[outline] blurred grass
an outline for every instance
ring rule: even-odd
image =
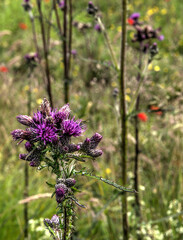
[[[144,223],[141,230],[145,240],[178,240],[183,239],[182,219],[182,205],[183,195],[182,174],[183,144],[181,140],[183,129],[182,118],[183,104],[182,89],[182,64],[183,44],[182,23],[183,2],[176,0],[146,1],[129,1],[129,13],[140,12],[143,20],[156,27],[161,27],[166,39],[162,42],[158,42],[160,52],[157,60],[153,61],[149,71],[149,76],[141,92],[142,97],[141,107],[142,111],[146,111],[149,119],[147,123],[140,123],[141,132],[140,137],[141,142],[140,169],[140,196]],[[21,1],[4,0],[0,2],[0,33],[8,29],[5,35],[0,34],[0,64],[8,67],[9,73],[0,73],[0,106],[1,110],[0,121],[0,184],[1,188],[0,201],[0,239],[23,239],[23,206],[17,203],[23,198],[23,169],[24,163],[18,159],[18,154],[23,151],[23,147],[17,147],[11,139],[10,132],[20,126],[16,121],[16,115],[26,113],[27,91],[27,72],[24,60],[25,53],[35,51],[31,33],[31,26],[28,18],[21,6]],[[113,88],[117,86],[116,75],[111,67],[105,68],[103,64],[111,60],[102,35],[93,31],[94,21],[87,16],[85,11],[88,1],[75,1],[74,6],[74,20],[93,23],[92,29],[84,34],[74,29],[73,48],[77,50],[78,54],[76,59],[72,59],[71,108],[74,114],[88,122],[87,136],[91,136],[94,131],[101,133],[104,137],[101,146],[105,154],[95,162],[85,164],[89,168],[93,168],[96,173],[120,183],[120,174],[118,140],[118,122],[115,107],[119,102],[112,97]],[[121,205],[119,196],[112,202],[111,198],[115,197],[116,192],[108,186],[79,176],[77,183],[82,191],[77,196],[82,204],[87,205],[87,210],[77,209],[76,232],[75,239],[118,240],[122,239],[121,228]],[[117,57],[119,57],[120,35],[120,24],[119,1],[101,1],[94,1],[101,11],[108,32]],[[57,33],[52,29],[51,41],[50,61],[55,107],[63,106],[63,80],[62,76],[63,68],[61,62],[60,47],[57,43]],[[135,79],[138,52],[134,49],[130,40],[133,29],[128,26],[127,67],[127,83],[129,102],[137,85]],[[29,203],[29,215],[31,219],[50,218],[55,212],[56,204],[54,200],[46,198]],[[30,168],[30,195],[41,193],[50,192],[44,181],[53,178],[44,171],[40,173]],[[33,96],[33,112],[38,108],[39,99],[46,95],[40,69],[36,68],[32,76]],[[133,182],[134,132],[132,119],[129,130],[128,177],[128,186],[132,187]],[[129,194],[129,208],[130,238],[133,240],[137,239],[135,230],[138,223],[134,214],[134,196]],[[148,112],[148,105],[157,105],[169,110],[161,117]],[[43,231],[30,224],[30,239],[50,239],[43,236]],[[19,28],[19,23],[26,23],[28,27],[25,31]],[[45,15],[49,12],[50,3],[44,3]],[[172,215],[177,217],[165,219],[163,218]],[[38,35],[39,44],[41,45],[40,35]],[[38,23],[36,19],[37,30],[39,31]],[[157,65],[160,70],[155,71]]]

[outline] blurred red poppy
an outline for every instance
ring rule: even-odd
[[[129,17],[128,22],[131,26],[132,25],[134,24],[134,20],[130,18]]]
[[[147,115],[143,112],[139,113],[138,112],[137,116],[140,121],[146,122],[148,119]]]
[[[0,66],[0,72],[6,73],[7,71],[8,73],[8,68],[4,66]]]
[[[24,23],[19,23],[19,27],[23,30],[26,30],[28,28],[26,24]]]

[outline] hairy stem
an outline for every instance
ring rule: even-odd
[[[121,45],[121,51],[120,72],[119,85],[120,93],[120,105],[121,125],[121,141],[120,145],[121,153],[121,157],[122,177],[122,183],[125,187],[126,186],[127,180],[127,113],[126,109],[125,92],[126,85],[125,76],[125,58],[126,46],[125,48],[126,42],[126,28],[127,8],[127,0],[122,0],[122,24]],[[122,196],[122,219],[123,227],[122,225],[123,231],[123,238],[124,240],[128,240],[128,229],[127,208],[127,196],[125,192]]]
[[[45,72],[47,80],[47,85],[46,87],[49,98],[50,104],[53,109],[53,103],[51,89],[51,84],[50,73],[48,57],[48,51],[46,43],[46,36],[45,29],[43,21],[43,16],[41,6],[41,0],[37,0],[37,4],[38,8],[39,16],[41,28],[41,32],[43,45],[44,54],[45,62]]]

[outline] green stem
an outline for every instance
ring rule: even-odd
[[[127,114],[126,110],[125,91],[126,87],[125,74],[125,60],[126,46],[125,48],[126,42],[126,29],[127,9],[127,0],[123,0],[121,1],[122,5],[122,24],[121,45],[121,52],[120,73],[119,83],[120,87],[120,105],[121,125],[121,141],[120,145],[121,153],[121,157],[122,177],[122,183],[125,187],[126,186],[127,180]],[[123,238],[124,240],[128,240],[129,231],[128,229],[127,208],[127,196],[125,192],[122,196],[122,219],[123,227],[122,225],[123,231]]]
[[[100,17],[97,17],[98,24],[100,25],[105,39],[110,53],[113,63],[117,71],[118,70],[119,70],[118,64],[116,59],[115,56],[115,55],[112,48],[107,32],[103,23]]]

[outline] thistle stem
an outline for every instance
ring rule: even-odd
[[[121,125],[121,141],[120,145],[121,153],[121,157],[122,177],[122,185],[126,187],[127,179],[127,113],[126,109],[125,92],[126,85],[125,76],[125,58],[126,46],[125,48],[126,42],[126,28],[127,8],[127,0],[122,0],[122,23],[121,44],[121,51],[120,72],[119,82],[120,96],[120,105]],[[123,238],[124,240],[128,240],[128,229],[127,208],[127,196],[125,192],[122,196],[122,219],[123,227],[122,225],[123,231]]]
[[[50,105],[53,109],[53,103],[51,89],[51,84],[50,73],[48,57],[48,51],[46,41],[46,36],[45,29],[43,21],[43,16],[41,6],[41,0],[37,0],[37,4],[38,8],[39,16],[41,28],[41,32],[43,45],[44,54],[45,62],[45,72],[47,80],[47,85],[46,87],[49,98],[50,104]]]

